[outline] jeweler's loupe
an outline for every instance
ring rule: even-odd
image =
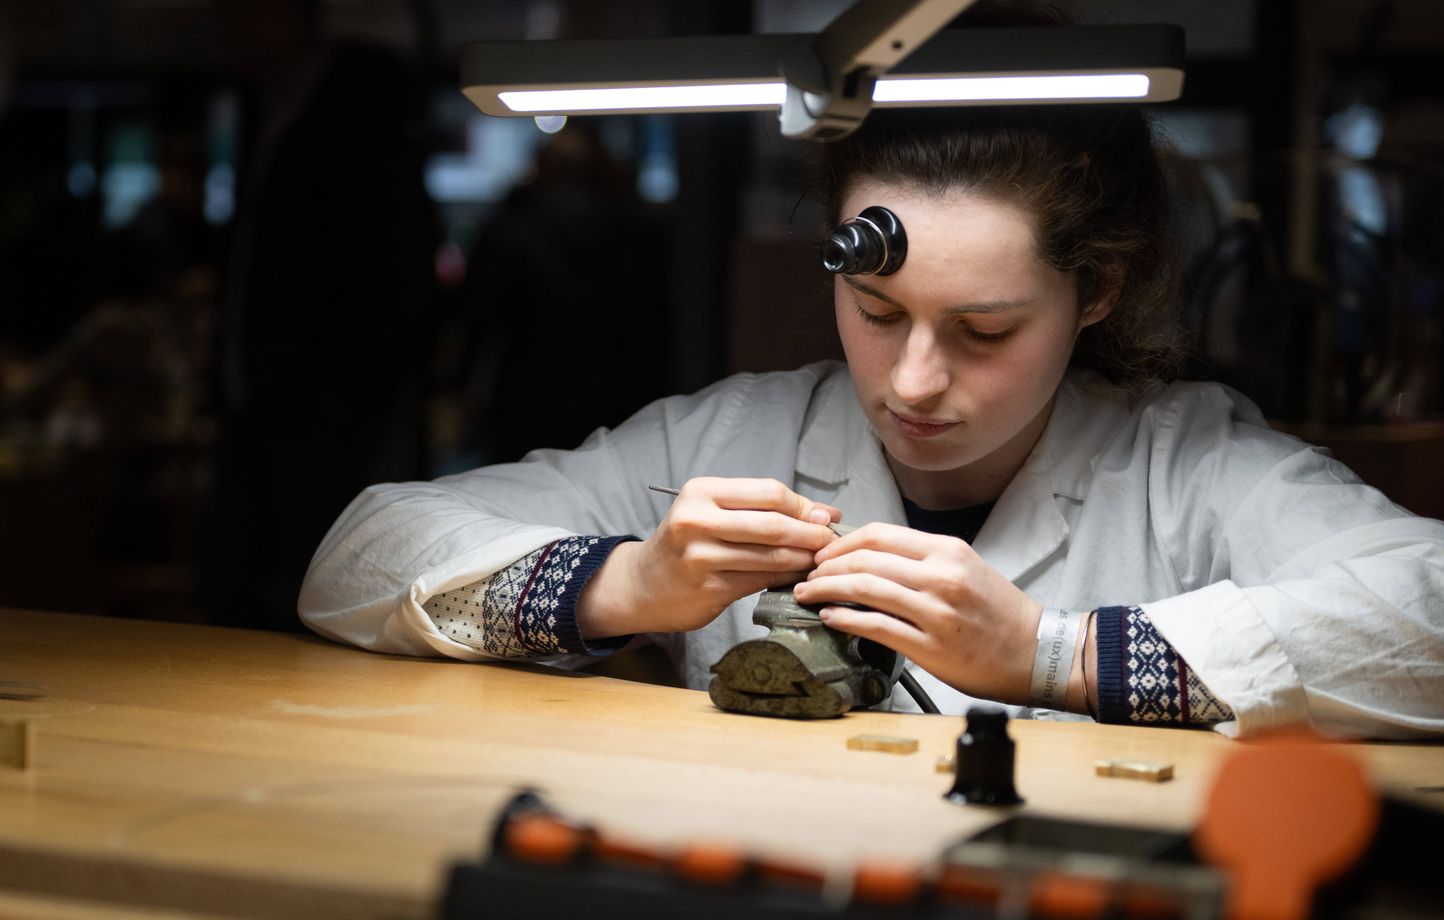
[[[900,221],[894,213],[882,206],[869,206],[837,227],[823,244],[822,255],[823,266],[832,273],[889,275],[897,271],[903,263],[907,250],[906,234]]]

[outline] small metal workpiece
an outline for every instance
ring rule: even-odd
[[[1111,760],[1105,759],[1095,761],[1095,775],[1102,777],[1112,777],[1136,779],[1154,782],[1163,782],[1173,778],[1173,765],[1166,763],[1156,763],[1115,759]]]
[[[822,718],[838,716],[852,709],[869,707],[889,697],[903,667],[903,658],[887,647],[826,627],[816,611],[800,606],[790,589],[764,591],[753,615],[753,622],[770,629],[765,638],[745,641],[730,649],[710,670],[715,674],[708,691],[717,707],[736,712],[794,718]]]
[[[918,739],[893,736],[877,735],[857,735],[847,739],[846,747],[851,750],[876,751],[899,754],[907,754],[915,752],[919,745]]]
[[[29,769],[34,761],[36,744],[34,724],[27,720],[19,721],[0,721],[0,767],[6,767],[23,771]]]

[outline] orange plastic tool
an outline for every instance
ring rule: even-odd
[[[1379,803],[1359,763],[1335,745],[1326,744],[1311,736],[1294,734],[1246,744],[1223,764],[1212,789],[1203,820],[1193,836],[1196,849],[1205,860],[1232,873],[1226,913],[1230,920],[1303,920],[1308,916],[1316,887],[1346,872],[1366,850],[1379,819]]]

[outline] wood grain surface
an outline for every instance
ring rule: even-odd
[[[817,723],[774,720],[718,712],[703,693],[524,665],[483,665],[385,656],[344,648],[316,638],[194,626],[0,609],[0,679],[40,688],[35,699],[0,699],[0,720],[30,722],[35,742],[29,769],[0,768],[0,915],[89,916],[105,904],[124,911],[258,917],[424,917],[434,912],[445,870],[454,860],[478,857],[498,806],[520,787],[539,788],[554,805],[613,834],[658,848],[713,840],[839,872],[866,857],[926,862],[945,845],[1010,813],[952,805],[941,798],[951,779],[934,771],[936,757],[951,752],[962,721],[953,717],[866,712]],[[1009,726],[1018,747],[1017,785],[1031,813],[1185,829],[1196,824],[1211,777],[1235,743],[1211,733],[1017,720]],[[1437,805],[1440,796],[1415,790],[1444,784],[1444,748],[1424,745],[1351,745],[1381,788]],[[1094,761],[1108,758],[1172,763],[1176,779],[1152,784],[1095,776]],[[917,738],[919,751],[906,755],[847,749],[846,740],[860,733]]]

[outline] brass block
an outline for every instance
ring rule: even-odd
[[[853,750],[869,750],[900,754],[912,753],[918,749],[919,744],[917,739],[892,736],[874,735],[859,735],[848,738],[846,744],[847,748]]]
[[[1099,760],[1094,763],[1096,776],[1136,779],[1153,782],[1163,782],[1173,779],[1173,765],[1168,763],[1158,763],[1123,760]]]
[[[28,769],[35,756],[35,732],[32,723],[23,721],[0,721],[0,766],[23,770]]]

